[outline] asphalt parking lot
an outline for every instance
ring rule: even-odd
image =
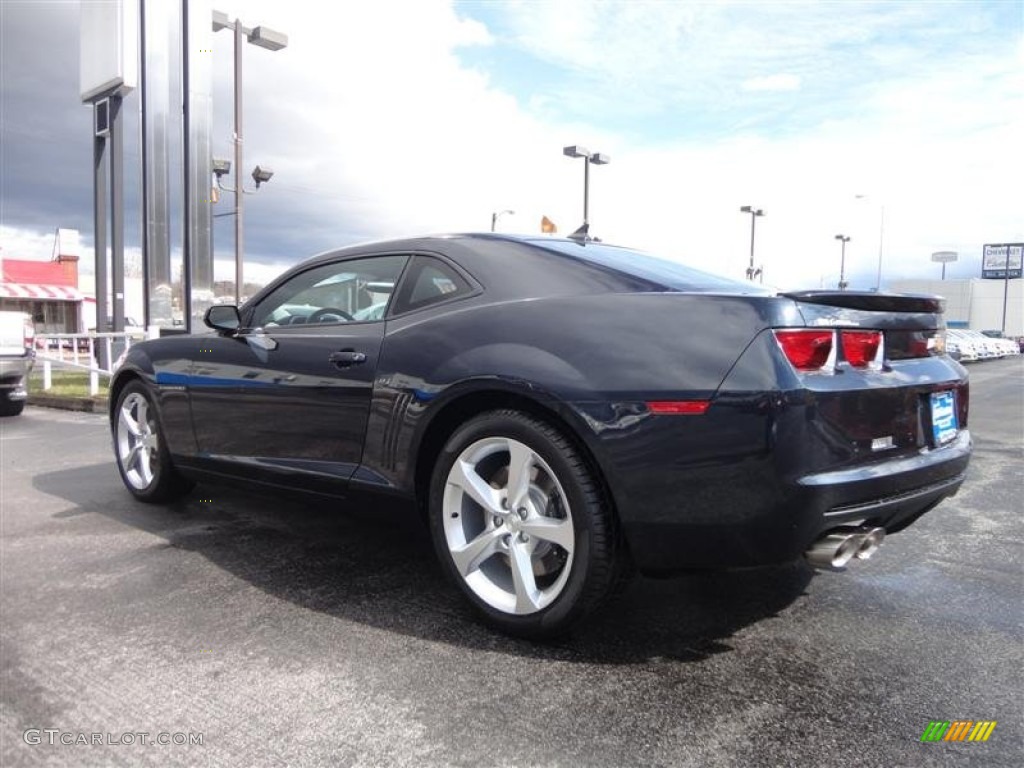
[[[349,504],[270,496],[201,484],[184,502],[165,507],[143,506],[123,489],[113,463],[105,417],[36,408],[0,423],[0,765],[19,765],[632,766],[857,765],[861,766],[1024,765],[1024,550],[1020,525],[1024,447],[1024,360],[1017,358],[971,366],[975,459],[962,492],[886,543],[877,557],[842,574],[817,574],[801,563],[773,569],[636,581],[595,624],[555,644],[539,645],[498,636],[478,625],[435,563],[427,533],[404,510],[363,502]],[[921,743],[921,735],[931,720],[995,720],[997,725],[986,743]]]

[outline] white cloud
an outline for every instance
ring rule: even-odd
[[[962,267],[984,242],[1024,239],[1017,187],[1024,165],[1018,137],[1024,134],[1024,80],[1020,73],[1021,43],[1007,42],[1008,55],[987,43],[1006,37],[986,27],[985,4],[795,4],[534,2],[453,6],[445,2],[327,3],[218,0],[218,7],[250,24],[264,24],[289,34],[289,47],[276,53],[245,46],[246,165],[266,164],[277,171],[273,181],[247,202],[247,278],[259,277],[259,261],[292,264],[316,250],[363,239],[454,230],[484,230],[495,210],[517,210],[500,221],[502,230],[536,232],[544,214],[569,233],[581,222],[581,163],[561,156],[562,145],[579,143],[612,155],[612,164],[591,170],[593,232],[608,240],[644,246],[731,276],[742,276],[749,248],[749,221],[737,208],[752,203],[768,212],[758,223],[757,254],[769,280],[787,284],[835,283],[839,260],[838,231],[851,235],[847,269],[872,282],[877,264],[881,205],[885,208],[885,274],[926,272],[932,250],[960,250]],[[224,32],[214,35],[216,154],[230,156],[231,38]],[[484,55],[513,56],[527,85],[506,76]],[[229,257],[230,233],[218,231],[218,257]],[[971,35],[958,34],[957,15],[971,16]],[[231,278],[230,262],[217,258],[216,277]]]
[[[774,71],[778,74],[733,79],[751,92],[803,91],[810,120],[770,134],[753,125],[735,134],[651,138],[601,127],[599,115],[615,107],[605,101],[592,120],[560,120],[537,108],[547,89],[513,94],[498,88],[484,70],[466,68],[457,55],[464,44],[509,45],[498,31],[459,18],[447,4],[341,4],[314,25],[300,15],[280,19],[291,35],[291,48],[281,54],[248,56],[265,87],[280,91],[263,99],[255,122],[277,127],[246,145],[273,148],[270,165],[288,170],[274,179],[282,191],[306,190],[305,202],[357,215],[379,236],[488,227],[490,212],[512,207],[518,214],[503,219],[503,228],[535,231],[543,213],[568,233],[581,221],[580,164],[560,156],[560,146],[578,142],[613,155],[611,165],[593,169],[591,210],[595,231],[603,237],[685,256],[708,268],[740,276],[746,263],[749,232],[737,209],[743,203],[756,203],[770,214],[759,222],[757,250],[774,280],[817,283],[839,271],[835,232],[850,230],[854,237],[848,252],[851,268],[874,276],[881,204],[887,206],[886,269],[910,269],[934,249],[956,246],[977,251],[984,240],[1020,237],[1020,222],[1010,201],[1021,160],[1011,152],[1021,110],[1008,98],[1020,89],[1010,67],[993,57],[948,55],[925,71],[908,59],[907,43],[871,44],[891,24],[919,24],[918,8],[857,12],[857,24],[784,5],[737,26],[736,7],[662,3],[581,3],[512,3],[504,16],[520,46],[578,76],[604,78],[648,91],[663,89],[669,103],[691,82],[702,95],[722,91],[734,72]],[[839,110],[818,112],[807,83],[837,76],[830,46],[861,45],[858,55],[901,64],[878,82],[857,82]],[[245,4],[245,14],[282,13],[281,5]],[[870,192],[876,205],[853,200],[861,192]],[[592,88],[588,99],[612,98]]]
[[[861,274],[854,287],[873,287],[877,267],[881,206],[886,207],[884,275],[926,274],[930,252],[946,249],[960,250],[966,271],[968,258],[980,255],[982,243],[1022,239],[1024,230],[1011,181],[1000,178],[1000,169],[1010,168],[1007,152],[1017,134],[1010,125],[983,132],[954,146],[969,162],[946,161],[953,144],[941,139],[921,139],[909,134],[886,140],[829,136],[693,143],[629,155],[628,162],[602,169],[595,218],[601,235],[679,255],[705,268],[738,277],[743,274],[749,252],[749,218],[737,209],[747,203],[764,209],[767,215],[757,222],[756,252],[758,264],[764,262],[767,279],[784,286],[834,284],[838,279],[840,249],[833,236],[839,232],[854,237],[847,250],[847,272]],[[1019,160],[1011,178],[1022,171]]]
[[[782,92],[799,90],[801,84],[801,80],[800,76],[785,74],[777,74],[775,75],[755,77],[744,80],[741,84],[742,90],[749,91]]]
[[[537,124],[520,109],[517,99],[492,87],[483,73],[463,68],[452,51],[466,44],[484,44],[490,39],[480,22],[460,20],[446,3],[379,4],[345,3],[323,7],[319,14],[284,16],[278,4],[245,3],[245,17],[283,16],[278,24],[290,34],[290,47],[276,54],[247,53],[246,65],[263,94],[247,110],[246,157],[264,159],[280,171],[266,191],[268,201],[287,195],[307,206],[337,211],[339,218],[355,219],[375,237],[435,230],[486,228],[492,210],[532,208],[524,197],[543,198],[549,185],[543,181],[552,151],[557,152],[560,139],[548,136],[551,127]]]
[[[275,265],[260,264],[251,262],[244,265],[245,281],[264,285],[268,284],[285,270],[285,265],[281,264]],[[214,259],[214,281],[234,281],[235,275],[235,263],[233,259]]]
[[[54,247],[55,230],[50,232],[40,232],[15,226],[0,224],[0,254],[3,258],[47,261],[51,259]]]

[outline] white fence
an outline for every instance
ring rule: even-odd
[[[98,395],[100,376],[108,378],[113,374],[112,366],[118,353],[129,348],[133,343],[149,338],[144,330],[111,333],[55,334],[40,334],[35,337],[37,351],[36,362],[42,365],[44,392],[52,389],[52,371],[54,366],[64,369],[89,372],[89,395]],[[109,368],[101,368],[99,360],[106,360]],[[158,329],[154,329],[154,335],[158,335]]]

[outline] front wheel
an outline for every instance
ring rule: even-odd
[[[169,501],[179,497],[191,489],[192,483],[181,476],[174,467],[161,432],[155,406],[146,387],[140,381],[134,381],[125,386],[119,396],[115,412],[114,433],[114,445],[118,468],[125,486],[137,498],[143,501],[156,503]]]
[[[21,414],[24,408],[25,400],[9,400],[4,393],[0,393],[0,417],[4,417],[15,416]]]
[[[541,637],[563,633],[595,610],[607,596],[615,580],[620,553],[612,513],[598,481],[578,451],[563,434],[546,423],[518,411],[496,411],[480,415],[456,431],[448,441],[434,468],[429,501],[431,530],[436,550],[446,570],[477,610],[497,629],[520,636]]]

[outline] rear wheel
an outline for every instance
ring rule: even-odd
[[[434,468],[430,494],[430,522],[435,548],[448,573],[478,611],[499,630],[522,636],[539,637],[561,634],[595,610],[607,596],[616,577],[619,555],[612,513],[596,478],[574,446],[560,432],[544,422],[514,410],[484,413],[457,430],[447,443]]]
[[[135,497],[143,501],[155,503],[168,501],[179,497],[191,489],[192,483],[181,476],[174,467],[161,432],[155,406],[148,391],[140,381],[134,381],[125,386],[118,399],[114,429],[114,444],[118,467],[124,484]]]

